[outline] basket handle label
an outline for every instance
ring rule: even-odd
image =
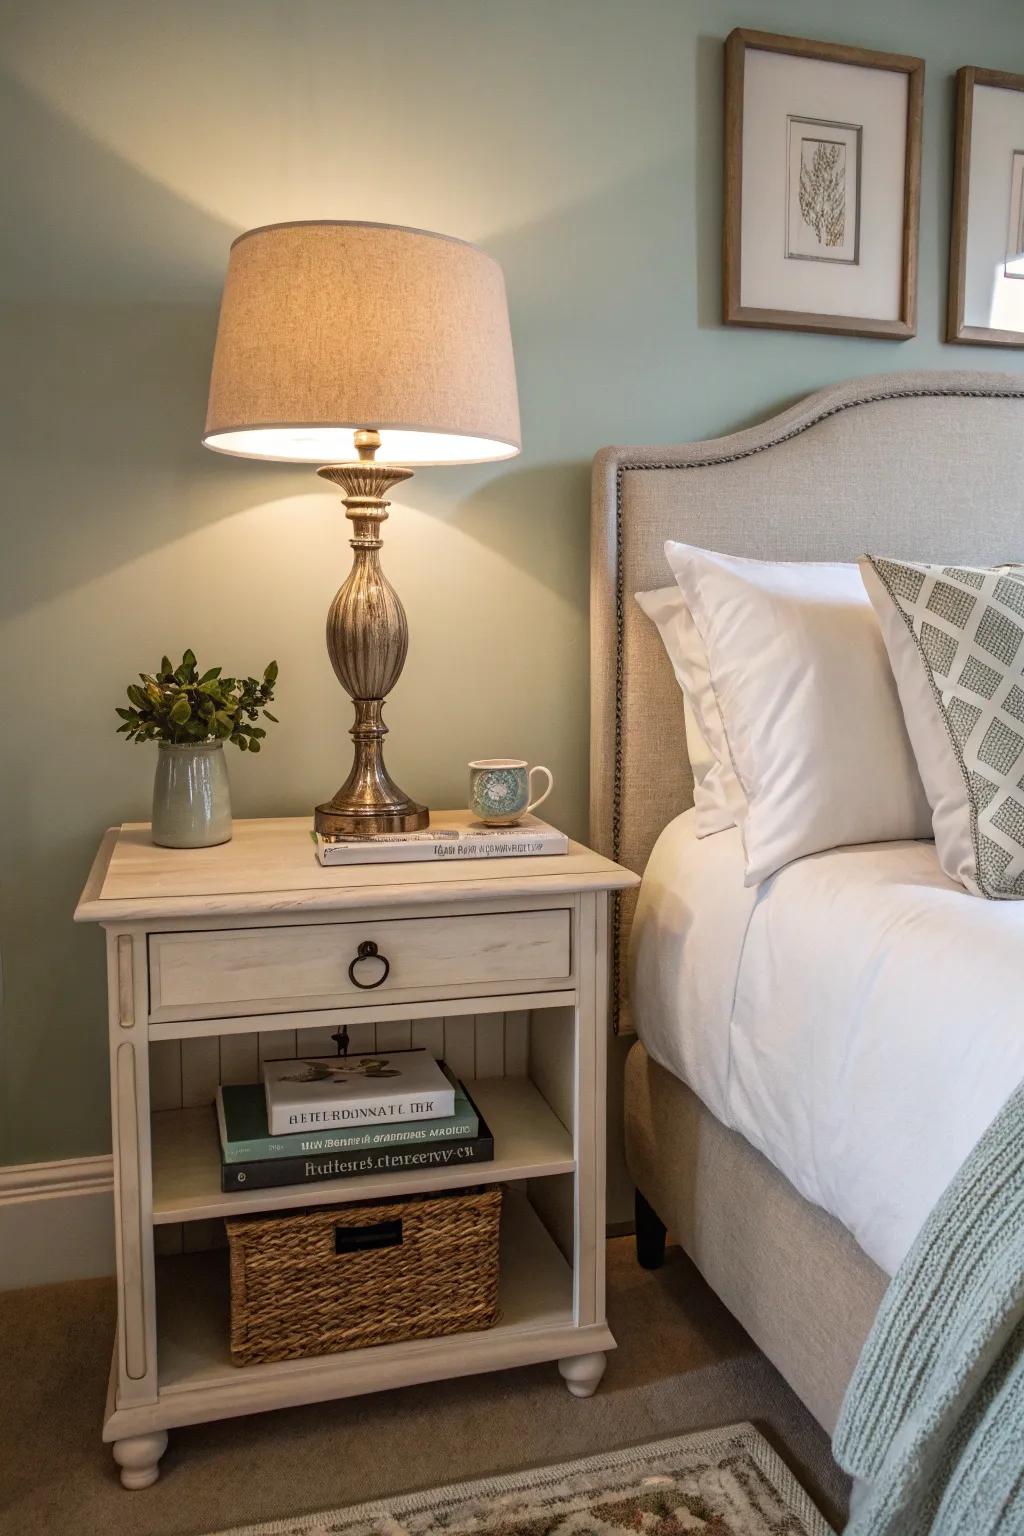
[[[401,1245],[403,1240],[403,1229],[402,1218],[363,1226],[348,1226],[340,1224],[335,1227],[335,1254],[343,1254],[378,1249]]]

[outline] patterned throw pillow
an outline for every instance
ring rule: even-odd
[[[931,806],[937,850],[943,870],[975,894],[997,899],[1024,899],[1024,569],[1008,566],[995,569],[932,565],[867,556],[860,564],[865,587],[879,618],[919,770]]]

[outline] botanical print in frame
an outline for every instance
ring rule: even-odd
[[[788,135],[786,257],[792,260],[818,260],[857,263],[860,231],[860,174],[862,125],[788,116]]]
[[[726,41],[725,220],[723,234],[724,319],[725,323],[901,339],[916,332],[916,284],[923,60],[737,28]]]
[[[1024,76],[966,66],[957,73],[956,130],[947,323],[947,341],[998,346],[1024,347]]]

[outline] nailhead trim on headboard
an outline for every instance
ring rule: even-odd
[[[826,420],[853,408],[889,400],[939,398],[1016,399],[1024,397],[1023,379],[1019,387],[986,387],[948,386],[878,389],[862,396],[822,406],[820,410],[788,431],[730,454],[708,456],[686,462],[650,462],[620,463],[616,470],[615,521],[615,685],[612,805],[612,858],[619,860],[621,853],[623,771],[623,749],[622,736],[625,629],[625,600],[623,567],[622,478],[625,473],[641,471],[675,471],[714,467],[735,462],[779,446]],[[619,1025],[622,971],[621,940],[621,893],[615,893],[612,905],[612,1027],[617,1034]]]

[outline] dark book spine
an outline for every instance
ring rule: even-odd
[[[493,1136],[487,1134],[468,1140],[453,1142],[431,1147],[421,1143],[376,1150],[370,1149],[347,1155],[337,1153],[221,1165],[221,1190],[227,1192],[258,1188],[268,1188],[356,1177],[382,1172],[399,1172],[409,1170],[426,1172],[492,1161],[494,1156]]]

